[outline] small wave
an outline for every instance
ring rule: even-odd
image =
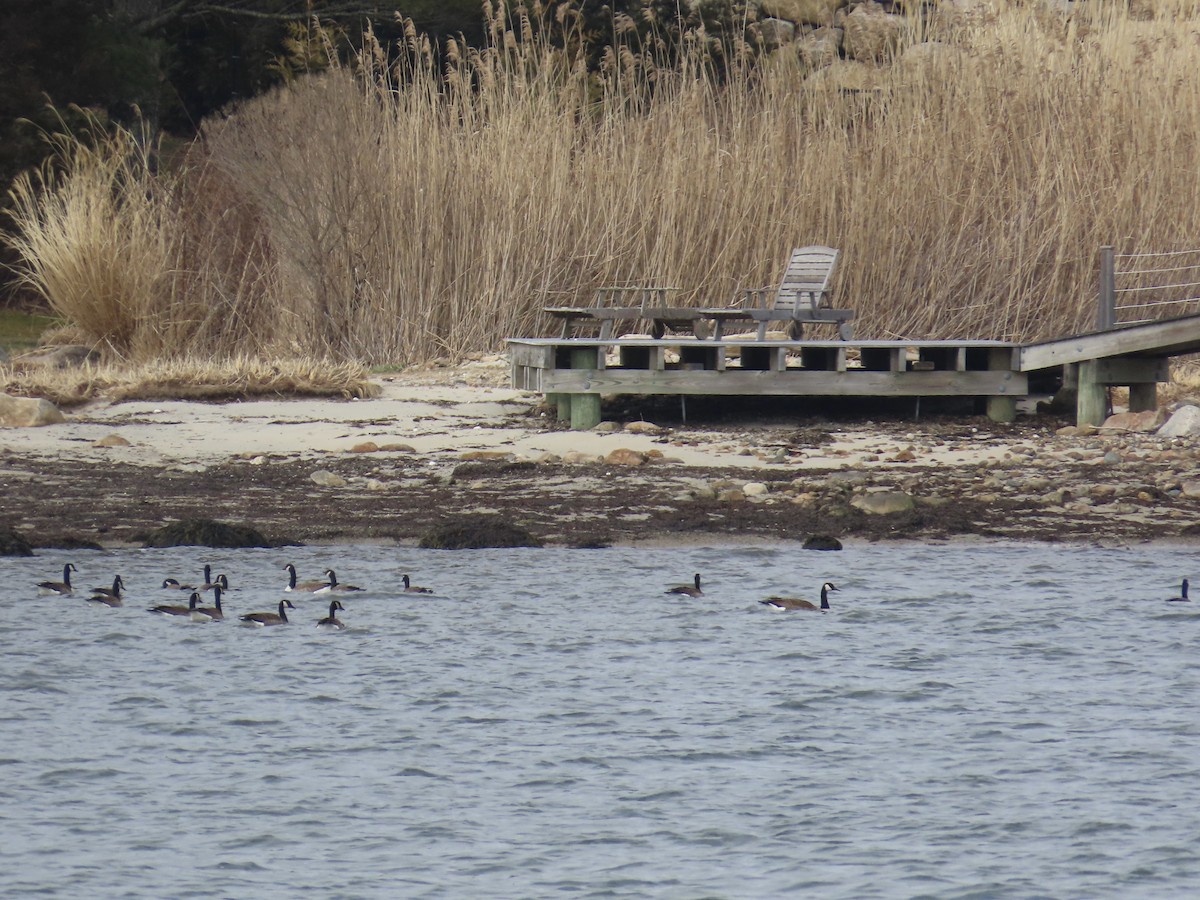
[[[685,797],[686,793],[679,790],[670,789],[643,795],[633,795],[619,796],[618,799],[624,802],[635,802],[639,803],[660,801]]]
[[[46,785],[58,785],[82,781],[100,781],[121,776],[125,774],[119,770],[110,768],[63,768],[45,772],[39,776],[38,781]]]
[[[440,780],[444,780],[444,776],[429,771],[418,767],[406,767],[399,770],[395,773],[398,777],[420,777]]]

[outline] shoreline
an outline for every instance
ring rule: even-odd
[[[1191,441],[1128,433],[1059,436],[1060,418],[1025,416],[1005,427],[976,416],[929,415],[923,421],[790,411],[785,404],[755,410],[743,404],[714,405],[685,424],[654,405],[615,404],[598,430],[573,433],[556,422],[537,396],[507,388],[507,361],[497,356],[455,368],[434,368],[378,377],[380,397],[368,400],[269,399],[238,402],[95,402],[68,412],[66,424],[0,431],[0,525],[9,525],[37,546],[135,547],[149,530],[183,519],[202,518],[257,527],[273,542],[315,544],[358,542],[415,545],[424,531],[449,519],[496,515],[525,528],[549,546],[694,546],[709,542],[802,541],[816,533],[845,541],[983,539],[1087,542],[1176,541],[1186,544],[1200,539],[1200,453]]]

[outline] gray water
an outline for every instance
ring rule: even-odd
[[[1195,568],[1195,550],[1158,544],[1114,549],[1017,544],[853,545],[841,553],[802,552],[790,546],[444,552],[365,546],[247,551],[46,552],[34,559],[3,560],[5,649],[0,659],[0,894],[99,898],[290,897],[1195,897],[1200,889],[1199,609],[1163,602]],[[300,597],[290,627],[261,629],[171,620],[146,613],[145,606],[186,597],[157,589],[165,576],[199,580],[202,562],[230,575],[229,614],[275,608],[289,560],[311,579],[328,566],[371,592],[344,597],[346,632],[317,631],[329,600]],[[35,593],[71,559],[85,589],[123,573],[131,594],[120,610]],[[774,592],[814,596],[826,578],[840,586],[830,613],[776,613],[756,601]],[[663,587],[704,574],[705,597],[672,599]],[[439,594],[407,598],[395,589],[404,571]]]

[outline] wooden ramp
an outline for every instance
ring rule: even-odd
[[[1200,352],[1200,315],[1189,315],[1145,323],[1117,326],[1104,330],[1023,345],[1017,350],[1017,369],[1025,373],[1062,367],[1066,382],[1074,380],[1077,385],[1077,423],[1101,425],[1107,412],[1107,389],[1111,386],[1129,387],[1129,410],[1136,412],[1156,409],[1157,403],[1156,385],[1170,380],[1170,359],[1175,356]]]

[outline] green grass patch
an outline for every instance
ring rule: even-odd
[[[51,316],[31,314],[7,309],[0,309],[0,347],[11,353],[25,351],[39,346],[41,335],[48,329],[62,324],[61,320]]]

